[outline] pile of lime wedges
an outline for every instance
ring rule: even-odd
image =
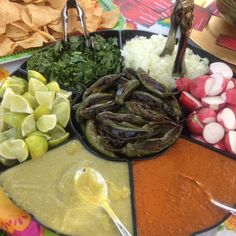
[[[61,89],[60,88],[57,82],[53,81],[47,83],[47,79],[36,71],[28,70],[28,80],[14,76],[8,77],[0,89],[0,96],[2,99],[0,106],[0,162],[6,165],[11,165],[17,161],[22,162],[31,157],[34,159],[43,155],[49,148],[57,146],[68,138],[69,134],[65,129],[69,121],[70,115],[70,101],[71,93]]]

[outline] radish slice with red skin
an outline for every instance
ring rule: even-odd
[[[214,80],[212,86],[209,90],[207,94],[209,96],[216,96],[223,92],[225,89],[228,81],[224,79],[224,77],[220,74],[212,74],[211,76]]]
[[[223,151],[225,151],[226,147],[225,149],[225,144],[223,139],[217,143],[213,145],[214,147]]]
[[[231,130],[235,129],[236,123],[236,118],[234,113],[231,109],[227,108],[224,108],[224,109],[220,111],[217,115],[217,121],[227,130]]]
[[[222,97],[226,96],[225,97],[225,101],[230,104],[235,105],[236,105],[236,89],[230,89],[226,91],[224,96],[222,93]]]
[[[190,85],[190,92],[194,97],[198,98],[202,98],[207,96],[212,86],[213,86],[214,80],[211,76],[207,75],[202,75],[193,80],[191,80]]]
[[[195,111],[189,115],[186,121],[186,124],[189,131],[193,134],[197,135],[201,135],[203,131],[204,126],[199,120],[197,116]]]
[[[236,78],[232,78],[231,80],[234,84],[235,88],[236,86]]]
[[[227,79],[231,79],[233,76],[233,72],[231,68],[226,64],[222,62],[213,62],[215,63],[211,63],[209,67],[211,75],[212,74],[219,73],[223,75],[223,77]]]
[[[222,100],[224,100],[226,104],[226,92],[223,92],[220,96]]]
[[[234,105],[228,104],[227,107],[227,108],[231,109],[234,113],[236,118],[236,105]]]
[[[179,99],[180,103],[187,109],[190,111],[193,111],[198,109],[202,107],[202,106],[201,102],[194,97],[189,93],[185,91],[184,90],[181,94],[181,95]]]
[[[176,80],[176,88],[180,91],[186,91],[188,92],[189,90],[191,79],[187,78],[180,78]]]
[[[206,125],[203,130],[203,136],[206,142],[211,144],[215,144],[217,143],[224,138],[225,131],[223,127],[218,123],[217,122],[213,122]]]
[[[215,96],[213,97],[206,97],[201,99],[202,104],[205,108],[206,107],[210,108],[216,111],[221,109],[225,107],[226,104],[224,100],[219,96]]]
[[[206,142],[202,136],[200,135],[191,135],[192,138],[204,143],[206,143]]]
[[[227,90],[235,88],[235,85],[233,81],[231,80],[230,79],[227,83],[225,91],[226,90]]]
[[[199,109],[196,113],[197,116],[199,121],[204,124],[209,124],[207,123],[215,122],[216,120],[216,113],[213,109],[209,108],[205,108],[207,107]]]
[[[225,145],[227,151],[232,153],[235,154],[236,154],[236,131],[230,131],[228,132],[227,132],[224,139]]]

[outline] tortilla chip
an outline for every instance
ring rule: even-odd
[[[32,30],[32,29],[28,26],[21,20],[19,21],[13,22],[10,24],[21,30],[28,33],[33,31]]]
[[[61,11],[65,5],[67,0],[46,0],[47,3],[49,3],[49,5],[53,8]]]
[[[16,47],[17,47],[16,43],[11,40],[5,36],[4,35],[0,35],[0,46],[1,44],[0,56],[6,56],[4,55],[12,54]]]
[[[78,18],[77,11],[74,9],[69,9],[68,12],[68,34],[78,32],[82,33],[82,29],[80,21]],[[60,18],[61,19],[57,22],[53,24],[48,25],[49,27],[50,28],[55,31],[62,34],[63,32],[63,28],[62,19]]]
[[[97,1],[95,0],[78,0],[78,3],[80,7],[84,10],[86,16],[88,15],[86,14],[93,13],[93,11],[96,7],[97,5]]]
[[[22,50],[22,48],[28,48],[39,47],[43,45],[43,43],[53,42],[57,39],[63,39],[63,27],[61,15],[61,11],[65,5],[67,0],[0,0],[0,38],[1,40],[0,45],[1,55],[12,53],[12,50]],[[116,24],[119,18],[119,10],[115,9],[109,12],[104,13],[97,0],[78,0],[78,4],[82,7],[85,13],[87,28],[89,32],[93,32],[100,28],[113,28]],[[68,9],[68,35],[74,35],[82,32],[81,22],[77,13],[76,9]]]
[[[102,17],[103,13],[103,9],[101,7],[97,6],[94,10],[93,13],[95,16]]]
[[[58,33],[63,33],[63,28],[62,21],[60,18],[59,22],[56,22],[52,24],[49,24],[48,27],[54,31]]]
[[[52,32],[53,37],[58,40],[58,39],[62,39],[63,38],[63,34],[61,33],[56,32]]]
[[[22,6],[19,4],[12,2],[11,2],[7,0],[0,0],[0,26],[5,26],[10,23],[21,19],[21,12]]]
[[[30,4],[28,5],[27,5],[25,9],[30,19],[30,23],[37,27],[41,27],[50,23],[60,18],[61,14],[61,12],[50,7],[46,6],[42,6]]]
[[[5,33],[6,30],[6,26],[4,25],[5,26],[0,26],[0,35]]]
[[[50,41],[48,42],[54,42],[55,40],[55,38],[51,35],[42,31],[39,29],[34,25],[30,22],[30,18],[28,14],[28,11],[25,9],[23,9],[21,13],[22,19],[24,23],[34,31],[39,33],[45,37]]]
[[[27,32],[23,31],[20,29],[10,24],[8,24],[6,28],[6,33],[5,35],[9,38],[15,41],[15,40],[24,39],[27,37],[28,37],[29,34]]]
[[[23,2],[28,4],[33,2],[35,0],[23,0]]]
[[[119,19],[120,13],[120,12],[119,8],[115,8],[114,10],[104,13],[102,17],[102,22],[100,26],[102,28],[113,28],[117,23]]]
[[[102,21],[102,18],[98,16],[93,15],[91,18],[87,18],[87,29],[89,32],[93,32],[97,30]]]
[[[25,49],[30,48],[40,47],[44,45],[42,44],[45,43],[51,42],[41,34],[39,32],[35,32],[32,36],[24,40],[16,42],[17,45]]]

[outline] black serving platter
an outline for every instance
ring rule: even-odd
[[[81,140],[87,148],[100,157],[105,159],[117,161],[123,161],[127,160],[129,161],[138,160],[142,160],[154,158],[159,156],[169,148],[169,147],[162,151],[154,155],[150,155],[145,157],[139,158],[138,157],[134,158],[129,158],[122,156],[118,158],[112,158],[99,153],[90,146],[84,136],[79,124],[78,123],[75,118],[75,110],[73,109],[73,105],[81,101],[82,94],[78,93],[73,93],[73,97],[71,113],[70,125],[70,129],[76,134],[77,138]],[[94,32],[90,34],[93,35],[97,34],[105,38],[114,37],[118,39],[118,44],[121,50],[122,50],[125,43],[135,37],[139,36],[143,36],[149,38],[153,35],[158,34],[151,32],[139,30],[103,30],[101,31]],[[203,58],[207,58],[209,61],[209,63],[218,62],[224,62],[222,59],[218,58],[213,55],[208,53],[200,48],[192,44],[189,44],[188,47],[193,50],[193,52]],[[220,153],[225,155],[231,158],[236,158],[236,155],[220,150],[210,145],[200,142],[196,140],[191,137],[189,132],[184,125],[182,135],[182,136],[209,148]],[[27,62],[25,62],[18,70],[13,73],[15,74],[22,74],[26,75]],[[184,114],[187,116],[189,113]]]
[[[138,230],[136,224],[135,209],[134,194],[133,169],[133,162],[139,160],[144,161],[148,159],[157,157],[161,155],[165,150],[161,152],[154,155],[141,158],[126,158],[122,157],[118,158],[111,158],[99,153],[92,148],[87,142],[80,128],[78,123],[75,118],[75,110],[73,109],[73,105],[80,101],[82,94],[77,93],[73,93],[72,99],[71,110],[71,116],[70,121],[66,130],[71,133],[69,141],[73,139],[78,139],[87,149],[98,157],[110,161],[127,162],[129,167],[129,171],[131,194],[131,199],[133,219],[133,226],[134,236],[138,235]],[[143,36],[149,38],[155,33],[145,31],[135,30],[124,30],[120,31],[112,30],[105,30],[92,33],[91,35],[98,34],[106,38],[113,37],[117,37],[120,49],[122,49],[126,42],[131,39],[137,36]],[[226,158],[236,159],[236,156],[227,152],[222,151],[213,147],[210,145],[201,142],[192,138],[186,128],[187,127],[183,127],[182,137],[193,142],[225,155]],[[188,47],[193,50],[193,52],[201,57],[207,57],[210,63],[218,61],[224,61],[220,59],[193,45],[189,44]],[[27,77],[27,73],[26,68],[27,64],[25,63],[17,70],[12,74],[25,78]],[[211,229],[221,224],[229,215],[227,215],[222,221],[213,226],[200,232],[194,233],[191,235],[196,235],[200,233],[206,232]],[[0,173],[8,168],[3,166],[0,163]]]

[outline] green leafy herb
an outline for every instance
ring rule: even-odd
[[[108,38],[106,39],[99,35],[93,36],[95,55],[91,49],[86,47],[84,37],[78,36],[71,37],[67,43],[58,42],[54,45],[33,55],[27,62],[27,69],[37,70],[50,80],[55,80],[64,88],[72,91],[81,92],[87,87],[91,85],[96,79],[108,74],[116,73],[120,71],[121,61],[120,48],[119,50],[117,38]]]

